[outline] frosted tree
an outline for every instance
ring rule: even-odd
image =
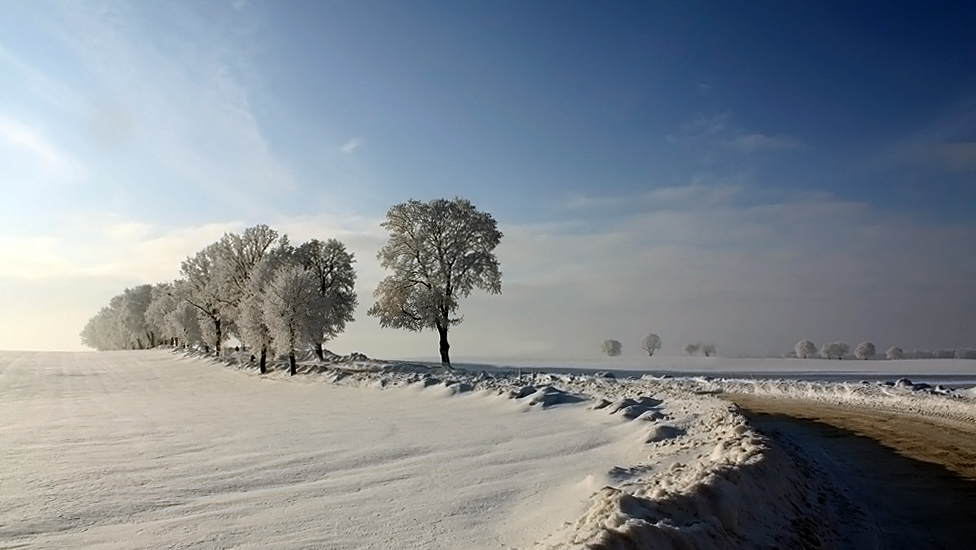
[[[122,324],[121,311],[119,306],[122,297],[115,297],[112,301],[116,306],[110,305],[103,308],[87,322],[80,335],[82,344],[98,351],[126,349],[126,342],[124,336],[124,329]]]
[[[601,350],[608,356],[613,357],[621,355],[622,349],[622,344],[618,340],[612,339],[608,339],[603,342],[601,346]]]
[[[125,336],[131,348],[136,349],[150,348],[156,346],[156,332],[147,324],[146,313],[152,299],[152,285],[146,284],[131,288],[126,288],[121,296],[121,321]]]
[[[282,266],[291,265],[294,252],[288,243],[286,237],[271,253],[264,256],[252,270],[239,310],[238,329],[247,344],[259,353],[259,367],[262,374],[266,373],[267,354],[273,345],[273,340],[264,316],[266,291],[268,286],[274,278],[276,273]]]
[[[150,302],[145,313],[146,324],[155,332],[159,340],[169,340],[170,345],[176,345],[176,335],[170,326],[168,317],[176,308],[179,302],[174,292],[174,285],[166,282],[152,286]]]
[[[263,224],[244,229],[243,234],[225,233],[214,247],[215,254],[213,259],[215,263],[214,276],[220,288],[224,316],[233,322],[231,326],[237,336],[244,340],[245,345],[252,345],[240,333],[240,329],[236,326],[240,313],[239,309],[247,291],[251,275],[255,267],[269,252],[278,240],[278,232]],[[286,236],[283,241],[287,243]]]
[[[685,353],[689,355],[694,355],[698,353],[700,349],[700,344],[687,344],[684,348]]]
[[[874,344],[870,342],[862,342],[856,347],[854,352],[856,357],[859,359],[864,360],[868,359],[874,356],[876,351]]]
[[[214,243],[185,260],[181,264],[181,274],[185,277],[176,283],[176,294],[196,309],[203,324],[200,331],[211,341],[218,356],[225,336],[224,326],[228,308],[231,304],[229,287],[221,269],[222,250],[219,243]]]
[[[142,349],[155,346],[155,333],[147,324],[145,314],[151,299],[151,285],[141,285],[134,288],[126,288],[122,294],[113,297],[107,306],[103,308],[86,324],[81,334],[82,343],[97,350]]]
[[[294,254],[296,262],[310,271],[317,279],[319,291],[326,305],[326,322],[323,327],[323,332],[314,343],[315,352],[320,360],[324,359],[323,352],[323,342],[333,338],[344,330],[346,323],[354,321],[353,314],[359,300],[354,290],[356,274],[352,264],[356,261],[352,253],[348,252],[342,243],[334,239],[323,241],[312,239],[298,247]]]
[[[649,356],[653,356],[653,353],[662,348],[662,340],[657,334],[649,333],[641,340],[641,349],[642,349],[648,352]]]
[[[805,359],[811,357],[817,353],[817,349],[814,343],[808,340],[801,340],[794,345],[794,350],[797,357]]]
[[[886,355],[887,359],[892,360],[899,360],[904,358],[904,351],[899,347],[892,347],[887,350]]]
[[[831,359],[835,358],[839,360],[843,359],[843,357],[849,350],[848,344],[841,342],[832,342],[834,343],[825,344],[821,347],[820,354],[823,357],[827,359]]]
[[[277,350],[288,353],[291,376],[296,373],[295,349],[311,345],[320,338],[327,319],[328,304],[319,292],[319,282],[312,272],[300,266],[287,266],[279,269],[265,291],[263,317]]]
[[[419,331],[430,328],[438,331],[440,357],[443,366],[450,368],[448,333],[450,326],[460,324],[463,318],[455,316],[461,298],[466,297],[476,288],[495,294],[501,293],[501,274],[498,261],[493,251],[503,236],[491,214],[478,211],[468,200],[457,198],[452,200],[438,199],[425,203],[414,200],[392,206],[381,225],[391,233],[388,241],[378,254],[381,266],[394,272],[382,280],[374,292],[376,301],[366,314],[379,318],[380,326]]]
[[[202,341],[202,334],[199,323],[198,309],[193,306],[184,300],[178,300],[173,310],[166,315],[166,323],[167,329],[174,337],[179,342],[186,346],[195,345]]]

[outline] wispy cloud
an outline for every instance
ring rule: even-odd
[[[97,82],[104,95],[111,98],[116,112],[122,112],[137,140],[134,153],[161,168],[135,192],[141,193],[150,185],[182,188],[189,193],[196,191],[232,208],[260,211],[268,207],[265,198],[274,193],[287,192],[294,187],[294,176],[277,158],[255,114],[252,97],[261,90],[260,78],[256,77],[250,61],[256,24],[245,5],[227,11],[224,18],[206,18],[194,8],[170,9],[164,5],[121,7],[109,4],[97,10],[79,5],[63,5],[65,25],[59,28],[59,38],[74,55],[82,69]],[[178,47],[160,39],[161,32],[182,37]]]
[[[766,151],[788,151],[803,148],[803,142],[797,137],[785,135],[772,135],[747,129],[733,125],[729,113],[710,115],[700,114],[690,121],[682,125],[679,133],[666,135],[666,140],[676,144],[685,143],[694,144],[703,148],[706,156],[711,156],[718,150],[732,151],[745,154]]]
[[[340,148],[339,151],[345,154],[349,154],[359,148],[366,142],[361,138],[353,138],[344,143]]]
[[[902,169],[906,166],[915,166],[938,171],[968,173],[976,172],[976,142],[972,139],[976,130],[976,95],[948,108],[939,116],[935,118],[922,127],[899,140],[882,151],[869,162],[873,167]]]
[[[5,159],[6,169],[4,170],[6,178],[11,178],[10,168],[18,165],[29,173],[41,174],[40,178],[32,182],[34,184],[50,182],[67,183],[77,183],[86,177],[86,169],[80,162],[52,142],[40,128],[27,125],[0,114],[0,159]]]
[[[759,133],[750,133],[731,138],[727,142],[730,147],[745,153],[755,152],[761,150],[790,150],[802,147],[802,142],[796,138],[789,136],[772,136]]]

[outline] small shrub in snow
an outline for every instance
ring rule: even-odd
[[[621,355],[622,349],[622,345],[619,341],[612,339],[608,339],[603,342],[601,347],[602,351],[608,355],[612,357]]]
[[[876,350],[874,344],[870,342],[862,342],[856,347],[855,351],[855,355],[858,359],[865,360],[870,358],[874,356]]]
[[[904,353],[902,349],[898,347],[891,347],[886,353],[887,359],[892,360],[899,360],[904,358]]]
[[[808,340],[801,340],[795,345],[794,350],[798,358],[803,358],[803,359],[811,357],[817,353],[817,350],[815,344]]]

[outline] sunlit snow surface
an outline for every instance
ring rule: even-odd
[[[558,548],[617,543],[655,547],[733,548],[776,545],[789,548],[802,537],[830,537],[823,491],[814,469],[791,458],[752,430],[731,406],[712,395],[725,390],[812,396],[824,400],[897,401],[901,407],[957,417],[973,411],[972,396],[940,396],[875,385],[715,380],[710,378],[613,380],[574,375],[538,375],[535,380],[477,374],[458,375],[366,361],[303,365],[295,378],[278,371],[262,377],[250,366],[229,367],[207,359],[182,357],[166,351],[75,353],[0,352],[0,541],[5,547],[178,548]]]

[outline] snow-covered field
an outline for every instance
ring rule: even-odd
[[[936,395],[901,387],[717,380],[705,378],[618,380],[576,375],[512,376],[440,373],[433,369],[355,360],[332,364],[305,363],[296,378],[279,371],[261,377],[252,366],[235,366],[160,351],[76,353],[0,352],[0,547],[173,548],[721,548],[767,546],[798,547],[800,541],[831,539],[831,503],[815,468],[776,446],[752,429],[734,407],[713,395],[721,390],[812,395],[825,400],[898,401],[902,406],[960,418],[976,411],[970,393]]]

